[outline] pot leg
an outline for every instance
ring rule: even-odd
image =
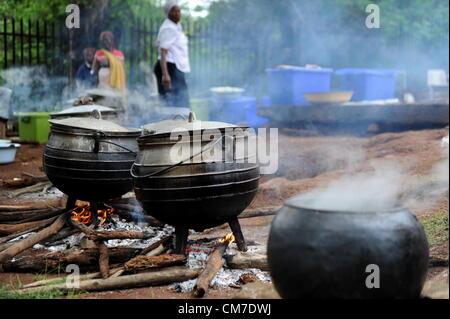
[[[235,218],[228,221],[229,225],[235,237],[236,243],[240,251],[245,252],[247,251],[247,247],[239,222],[237,218]]]
[[[175,253],[178,254],[186,255],[186,252],[188,237],[189,230],[187,228],[183,227],[175,227],[176,242],[175,243]]]
[[[100,224],[100,220],[98,216],[98,203],[95,201],[93,201],[89,204],[91,204],[91,208],[92,220],[94,225],[94,229],[96,229],[98,228]]]
[[[75,208],[76,203],[77,199],[75,197],[71,196],[69,196],[66,202],[66,210],[70,210]]]

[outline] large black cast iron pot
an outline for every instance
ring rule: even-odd
[[[61,191],[73,198],[88,201],[102,201],[118,197],[132,190],[132,181],[130,173],[130,169],[135,159],[138,147],[136,139],[140,134],[140,130],[127,129],[109,121],[92,118],[75,118],[56,120],[49,120],[52,125],[48,142],[45,149],[43,162],[45,171],[50,181]]]
[[[256,157],[256,150],[249,149],[248,144],[254,142],[255,135],[250,132],[248,127],[239,127],[225,123],[196,121],[192,113],[189,120],[179,120],[165,121],[144,126],[143,135],[138,139],[139,151],[136,161],[132,170],[135,195],[146,213],[165,223],[175,226],[178,240],[187,237],[187,229],[193,229],[199,231],[229,222],[236,235],[241,235],[237,220],[237,216],[250,204],[257,192],[260,175]]]
[[[299,196],[287,202],[277,215],[271,227],[268,245],[268,260],[275,287],[283,298],[293,299],[302,298],[317,298],[321,299],[334,298],[354,299],[367,298],[419,298],[426,277],[429,256],[427,239],[422,226],[408,210],[402,208],[376,212],[360,212],[320,210],[315,208]]]

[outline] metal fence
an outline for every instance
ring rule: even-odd
[[[67,29],[62,28],[60,24],[44,21],[34,21],[22,19],[4,18],[0,20],[0,69],[6,69],[10,67],[23,66],[46,65],[50,74],[60,75],[67,74],[68,60],[67,58],[69,49],[68,34]]]
[[[45,65],[50,75],[73,77],[74,71],[82,61],[81,53],[82,48],[72,48],[70,33],[63,22],[34,21],[21,19],[3,18],[0,22],[0,70],[20,66],[28,66]],[[188,75],[190,84],[197,91],[204,91],[213,86],[220,85],[242,85],[242,79],[236,75],[236,69],[241,74],[251,68],[248,61],[254,63],[258,60],[255,52],[244,43],[228,43],[224,40],[226,36],[218,26],[198,22],[186,21],[183,25],[189,40],[192,73]],[[120,30],[120,35],[117,39],[117,47],[124,52],[129,85],[131,87],[145,83],[146,69],[153,68],[157,60],[158,52],[155,42],[162,20],[140,19],[131,24],[132,26]]]

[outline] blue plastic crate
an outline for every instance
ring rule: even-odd
[[[396,81],[398,73],[396,70],[388,69],[343,69],[336,71],[339,81],[340,90],[347,91],[354,91],[352,101],[377,100],[393,99],[395,96]]]
[[[331,77],[333,70],[324,68],[320,69],[317,69],[298,67],[289,68],[267,69],[268,77],[268,89],[271,102],[272,105],[309,105],[304,96],[304,93],[312,93],[329,92],[331,88]]]
[[[254,107],[256,110],[256,98],[252,97],[238,97],[240,98],[226,99],[211,99],[210,120],[224,122],[233,124],[242,123],[247,123],[248,118],[248,114]]]

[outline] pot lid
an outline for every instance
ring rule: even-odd
[[[170,134],[176,131],[194,131],[213,130],[217,129],[219,130],[229,128],[250,128],[246,126],[239,126],[223,122],[205,121],[195,120],[195,113],[191,112],[188,119],[180,119],[168,120],[155,123],[148,124],[142,127],[144,135],[155,135]]]
[[[70,117],[72,118],[58,119],[53,119],[48,121],[52,124],[56,125],[74,128],[114,133],[137,133],[141,131],[137,129],[128,129],[110,121],[93,118],[88,118]]]
[[[52,113],[49,115],[54,116],[62,115],[81,114],[88,114],[93,112],[91,111],[97,110],[101,112],[101,113],[106,112],[110,113],[111,112],[117,112],[112,108],[100,105],[84,105],[82,106],[71,107],[58,112]]]

